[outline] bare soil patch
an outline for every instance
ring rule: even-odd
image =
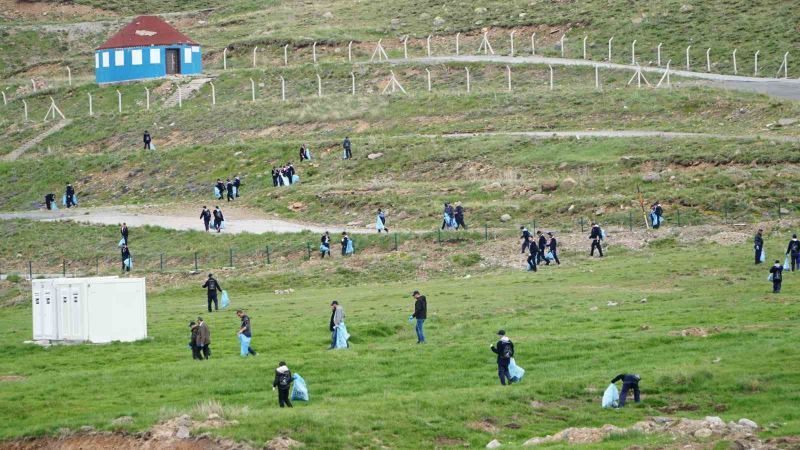
[[[84,5],[75,4],[71,2],[53,2],[45,1],[41,2],[33,1],[5,0],[0,0],[0,16],[7,20],[44,21],[50,21],[62,19],[83,19],[92,20],[96,19],[98,15],[107,17],[112,16],[117,17],[116,13],[109,11]]]
[[[0,375],[0,382],[16,382],[23,381],[27,379],[26,377],[18,375]]]

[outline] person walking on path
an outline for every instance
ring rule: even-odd
[[[348,136],[347,138],[347,135],[342,144],[344,152],[344,158],[342,158],[346,160],[352,158],[351,146],[351,142]]]
[[[292,374],[284,361],[280,361],[275,373],[273,384],[273,389],[274,391],[277,387],[279,404],[280,408],[288,407],[291,408],[293,407],[289,397],[290,389],[292,382]]]
[[[346,256],[352,255],[353,251],[353,247],[352,242],[347,233],[343,232],[342,234],[341,245],[342,246],[341,253],[343,257]]]
[[[204,205],[202,210],[201,213],[200,217],[203,221],[206,233],[210,230],[210,225],[212,214],[210,210],[208,210],[207,206]]]
[[[127,244],[123,244],[121,248],[121,252],[122,272],[130,272],[131,264],[130,257],[131,259],[131,254]]]
[[[240,328],[237,334],[240,341],[240,354],[243,358],[249,355],[256,356],[257,354],[250,345],[252,336],[250,317],[241,310],[237,310],[236,313],[241,321]]]
[[[529,230],[524,226],[520,226],[521,234],[520,239],[522,240],[521,249],[521,254],[524,254],[531,244],[530,239],[531,234]]]
[[[226,191],[227,201],[229,202],[233,200],[235,200],[234,187],[233,182],[228,178],[225,185]]]
[[[537,267],[539,263],[539,250],[537,245],[532,234],[528,237],[529,243],[528,249],[529,253],[527,260],[528,271],[537,272]]]
[[[219,178],[216,180],[215,187],[215,196],[217,200],[223,199],[224,196],[226,191],[226,187],[224,183]]]
[[[240,189],[242,185],[241,179],[237,174],[234,178],[233,182],[234,192],[236,198],[240,197]]]
[[[120,232],[124,242],[127,245],[129,242],[128,238],[129,236],[129,231],[128,227],[126,223],[122,223],[120,228]]]
[[[770,274],[769,278],[773,284],[773,293],[776,294],[780,293],[781,290],[782,280],[783,267],[779,260],[775,260],[774,265],[770,269]]]
[[[792,238],[789,242],[787,248],[786,255],[788,255],[790,259],[791,267],[791,271],[800,270],[800,241],[797,237],[797,234],[793,234]]]
[[[592,242],[591,245],[590,256],[594,256],[595,249],[599,250],[599,255],[602,259],[603,255],[602,242],[603,238],[603,234],[602,230],[598,224],[593,222],[589,238]]]
[[[151,150],[151,144],[152,140],[151,136],[147,130],[145,130],[143,136],[144,149],[147,150]]]
[[[466,231],[467,227],[464,220],[464,209],[461,202],[456,202],[455,213],[455,217],[456,225],[457,229],[462,229],[462,227]]]
[[[764,245],[763,234],[763,229],[758,229],[754,237],[755,264],[757,265],[763,262],[761,257],[762,255]]]
[[[224,217],[221,210],[220,210],[219,206],[216,206],[214,212],[213,210],[214,225],[214,229],[219,233],[220,233],[223,226],[224,218]]]
[[[202,350],[202,359],[208,360],[210,356],[210,330],[207,324],[202,317],[197,317],[197,329],[198,331],[196,339],[196,345],[198,349],[198,357]]]
[[[376,228],[379,235],[382,231],[386,231],[387,235],[389,233],[389,229],[386,226],[386,219],[385,212],[379,208],[377,213],[376,222]]]
[[[540,265],[543,261],[547,265],[549,265],[549,261],[545,257],[545,250],[547,247],[547,239],[544,235],[540,230],[536,232],[538,238],[538,245],[537,245],[539,252],[538,261]]]
[[[53,206],[55,203],[55,196],[53,193],[49,193],[45,195],[45,200],[46,208],[49,212],[49,210],[53,210]]]
[[[556,264],[560,266],[560,261],[558,255],[557,249],[558,245],[557,241],[552,232],[548,232],[547,234],[549,238],[548,245],[551,255]]]
[[[412,295],[415,299],[414,312],[411,316],[412,319],[416,319],[416,332],[418,340],[417,344],[424,344],[426,341],[424,334],[424,323],[427,317],[427,301],[425,296],[421,295],[419,291],[415,290]]]
[[[201,286],[207,290],[207,294],[208,312],[211,313],[212,311],[212,301],[214,305],[214,310],[218,310],[218,302],[217,291],[222,292],[221,287],[218,282],[209,272],[207,281]]]
[[[641,378],[639,375],[633,374],[620,374],[611,380],[611,385],[621,380],[623,381],[622,389],[619,398],[619,406],[620,408],[625,406],[627,395],[629,390],[633,390],[634,396],[634,400],[636,403],[640,403],[640,397],[639,382]]]
[[[72,206],[76,206],[75,197],[75,191],[71,184],[69,182],[66,186],[65,193],[65,205],[67,208],[71,208]]]
[[[340,329],[340,327],[344,328],[344,321],[345,315],[344,308],[336,301],[332,301],[331,306],[332,311],[329,328],[332,334],[331,341],[331,345],[329,349],[341,348],[345,348],[349,347],[349,343],[346,338],[350,336],[345,336],[345,346],[339,346],[339,333],[347,333],[345,329]]]
[[[199,332],[198,327],[195,321],[190,321],[189,325],[191,334],[190,335],[190,341],[189,345],[192,352],[192,356],[194,360],[202,360],[199,347],[197,345],[197,339]]]
[[[490,347],[492,351],[497,355],[498,374],[501,384],[501,385],[512,384],[513,381],[509,372],[509,367],[511,359],[514,355],[514,346],[512,341],[506,336],[506,332],[501,329],[497,333],[500,338],[496,344]]]

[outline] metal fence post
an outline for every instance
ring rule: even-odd
[[[271,263],[270,258],[270,248],[268,244],[266,247],[266,263],[269,264]]]
[[[96,256],[95,260],[96,264],[96,272],[99,276],[100,273],[100,270],[99,257]]]
[[[66,277],[66,260],[64,259],[62,259],[62,276],[65,277]]]
[[[197,252],[194,252],[194,259],[195,271],[198,271],[198,257]]]
[[[777,206],[777,212],[778,220],[781,220],[782,216],[781,211],[781,206],[780,201]]]
[[[484,233],[485,241],[488,241],[488,224],[485,224],[484,227],[485,228]]]
[[[307,257],[310,261],[311,257],[311,247],[310,243],[307,242],[306,246],[307,246]]]
[[[164,269],[164,255],[162,252],[160,255],[160,270],[163,271]]]
[[[29,279],[32,280],[33,280],[32,271],[32,261],[29,261]]]
[[[633,212],[629,210],[629,231],[632,231],[633,225],[632,227],[633,221]]]
[[[394,251],[398,251],[398,239],[396,231],[394,234]]]
[[[676,209],[676,222],[678,227],[682,226],[681,225],[680,220],[680,211],[677,207]]]

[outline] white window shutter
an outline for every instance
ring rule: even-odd
[[[190,48],[184,48],[184,63],[191,64],[192,62],[192,52]]]
[[[131,51],[131,64],[134,65],[142,65],[142,50],[138,49],[136,49]]]
[[[122,50],[116,50],[114,53],[114,65],[117,66],[124,66],[124,51]]]
[[[106,68],[110,66],[110,52],[103,52],[102,55],[102,67]]]
[[[150,49],[150,64],[160,64],[161,62],[161,53],[160,49],[156,48],[157,49]]]

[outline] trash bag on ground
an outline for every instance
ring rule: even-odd
[[[618,407],[619,403],[619,392],[615,384],[611,383],[604,392],[602,400],[602,408],[614,408]]]

